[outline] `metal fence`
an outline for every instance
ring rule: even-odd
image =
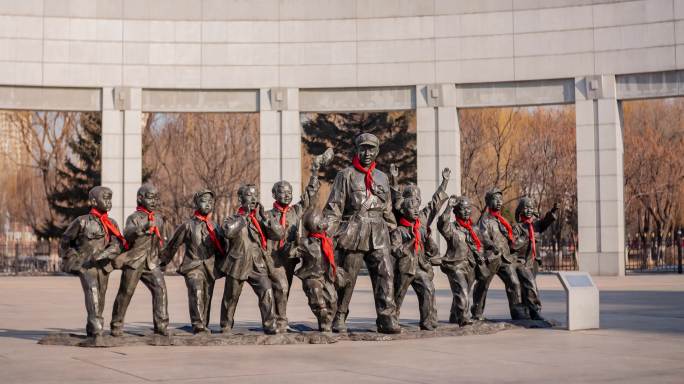
[[[21,274],[44,274],[60,272],[59,259],[57,255],[57,246],[56,242],[41,241],[35,242],[0,241],[0,274],[10,275]]]
[[[629,236],[626,242],[625,259],[625,269],[627,273],[682,273],[682,257],[683,247],[681,234],[674,234],[667,236],[658,237],[653,233],[647,233],[634,236]]]
[[[569,241],[559,243],[555,241],[545,241],[541,237],[537,248],[538,254],[542,262],[540,272],[565,271],[573,271],[578,269],[575,244]]]

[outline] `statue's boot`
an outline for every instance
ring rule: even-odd
[[[347,328],[346,321],[347,315],[343,313],[339,312],[337,312],[334,319],[333,324],[333,332],[341,333],[345,333],[349,330]]]
[[[530,314],[530,318],[533,320],[542,321],[546,321],[546,319],[540,315],[540,314],[537,310],[531,309],[529,311]]]

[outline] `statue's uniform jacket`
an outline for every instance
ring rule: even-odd
[[[260,273],[266,274],[268,270],[266,261],[268,253],[272,251],[272,246],[275,242],[267,242],[267,249],[262,249],[259,232],[252,222],[245,217],[236,214],[225,219],[222,230],[230,245],[227,254],[226,262],[221,266],[221,270],[228,276],[232,277],[239,280],[246,280],[252,271],[256,271]],[[262,230],[267,239],[274,240],[279,240],[285,234],[278,222],[273,218],[259,221]]]
[[[113,309],[111,326],[113,330],[122,328],[126,311],[137,285],[140,280],[149,288],[153,299],[153,318],[155,330],[160,331],[165,330],[168,324],[168,304],[167,291],[163,273],[160,268],[160,254],[162,246],[159,237],[146,228],[149,221],[147,212],[135,211],[127,218],[124,230],[124,235],[130,246],[129,250],[119,257],[124,257],[121,281]],[[163,240],[164,219],[155,211],[154,220],[151,224],[159,229]]]
[[[90,214],[77,217],[66,229],[61,239],[60,246],[60,255],[63,260],[65,271],[79,276],[84,293],[87,316],[86,332],[90,336],[97,335],[102,333],[104,321],[103,313],[109,274],[113,269],[110,261],[123,251],[123,244],[111,234],[108,241],[105,228],[99,219]],[[115,220],[110,219],[111,223],[118,229],[118,225]]]
[[[194,217],[180,225],[176,230],[169,241],[164,252],[169,254],[169,257],[173,257],[179,247],[184,244],[185,246],[185,253],[181,264],[178,269],[179,274],[186,275],[193,270],[202,269],[213,279],[216,279],[214,266],[217,258],[222,258],[220,251],[216,248],[211,239],[206,225],[202,221]],[[217,238],[221,241],[221,229],[212,221]]]
[[[150,233],[149,229],[145,229],[148,222],[148,215],[140,211],[136,211],[127,217],[125,228],[123,233],[131,248],[125,254],[125,259],[124,266],[133,269],[138,269],[143,263],[146,270],[152,270],[159,267],[161,246],[160,247],[159,239],[154,233]],[[153,225],[160,229],[163,238],[164,221],[160,214],[155,212]]]
[[[448,209],[438,220],[438,230],[446,240],[447,248],[441,264],[440,269],[446,274],[449,281],[453,296],[450,317],[450,322],[460,323],[468,321],[470,317],[469,311],[471,306],[469,298],[470,288],[475,278],[476,257],[479,252],[473,238],[468,229],[454,222],[449,221],[450,213]]]
[[[392,253],[396,261],[395,265],[394,288],[398,315],[409,286],[413,287],[418,297],[419,302],[420,324],[425,327],[437,325],[437,314],[436,303],[434,294],[435,290],[433,281],[434,273],[430,259],[437,256],[438,247],[430,235],[428,229],[442,205],[449,198],[441,185],[433,195],[432,199],[419,213],[419,219],[421,223],[420,233],[421,241],[420,248],[416,251],[414,247],[414,236],[412,228],[400,225],[391,231]]]
[[[99,219],[90,214],[86,214],[78,217],[72,221],[63,234],[60,245],[62,257],[69,266],[67,273],[78,273],[81,268],[85,269],[98,267],[103,269],[107,272],[111,272],[113,268],[110,262],[105,262],[105,258],[111,260],[119,254],[124,248],[117,238],[112,235],[108,242],[106,238],[106,230]],[[114,219],[109,218],[110,222],[118,229],[118,225]]]
[[[526,267],[531,269],[533,266],[532,253],[532,248],[528,230],[528,225],[524,223],[516,223],[513,227],[513,232],[515,240],[511,247],[511,255],[520,263]],[[556,216],[551,212],[549,212],[541,219],[534,220],[532,224],[534,229],[535,233],[541,233],[548,229],[556,219]],[[541,262],[541,260],[538,250],[537,253],[536,260]],[[535,245],[536,243],[536,235],[535,237]]]
[[[388,178],[385,173],[375,169],[372,174],[374,181],[373,192],[368,198],[365,183],[365,175],[352,167],[347,167],[338,173],[331,190],[329,198],[323,214],[328,218],[331,232],[335,231],[339,246],[349,251],[364,251],[376,250],[390,247],[389,230],[396,227],[396,220],[392,210],[392,205]],[[362,210],[362,205],[366,206],[359,225],[355,225],[349,221],[352,215]]]

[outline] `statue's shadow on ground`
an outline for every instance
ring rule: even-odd
[[[276,345],[299,344],[330,344],[342,341],[387,341],[416,339],[438,337],[450,337],[493,334],[507,330],[525,328],[551,328],[557,325],[554,321],[535,321],[531,320],[521,321],[480,321],[461,327],[455,324],[441,323],[435,330],[429,331],[421,330],[416,322],[402,323],[402,332],[398,334],[379,334],[371,321],[357,321],[349,321],[349,329],[347,333],[321,333],[317,331],[314,324],[302,322],[291,324],[291,330],[286,333],[266,336],[256,324],[245,324],[234,329],[232,333],[220,333],[215,330],[210,334],[193,335],[190,327],[186,326],[171,329],[169,336],[156,335],[148,329],[127,329],[123,336],[113,337],[107,333],[101,337],[89,338],[82,334],[62,332],[48,334],[37,342],[43,345],[52,345],[92,347],[157,346],[210,346],[233,345]]]

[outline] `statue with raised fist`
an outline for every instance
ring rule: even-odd
[[[420,328],[424,330],[433,330],[438,323],[435,296],[433,264],[439,264],[438,246],[431,237],[429,228],[437,214],[448,197],[446,189],[451,173],[449,169],[445,168],[442,173],[442,182],[428,204],[421,209],[421,199],[419,187],[412,185],[407,185],[402,188],[395,204],[398,209],[398,226],[391,231],[392,254],[395,260],[394,279],[395,300],[397,308],[397,318],[409,286],[413,287],[419,300]],[[390,167],[390,172],[394,177],[397,170],[395,165]]]
[[[273,208],[265,213],[269,219],[275,219],[280,225],[284,232],[284,237],[279,240],[269,240],[269,252],[264,256],[267,266],[273,289],[276,323],[278,329],[283,330],[288,327],[286,309],[295,268],[299,260],[296,255],[302,217],[307,209],[315,202],[320,185],[318,178],[318,171],[321,165],[329,162],[333,155],[332,150],[327,150],[324,154],[315,158],[311,166],[311,175],[307,186],[298,203],[292,205],[292,185],[286,181],[280,181],[275,183],[272,188],[272,195],[274,199]]]
[[[447,249],[441,263],[441,269],[447,276],[453,296],[449,319],[449,323],[456,323],[462,326],[472,323],[470,312],[471,307],[470,298],[470,291],[476,275],[475,270],[485,262],[482,256],[483,247],[477,232],[473,226],[471,218],[472,206],[469,199],[464,196],[453,196],[449,198],[447,207],[439,218],[437,227],[439,231],[445,239],[447,244]],[[450,221],[452,212],[454,216],[454,221]]]
[[[517,275],[520,282],[521,295],[524,308],[521,312],[511,307],[511,315],[513,319],[521,319],[544,320],[540,313],[542,305],[538,293],[535,277],[535,271],[541,262],[541,257],[537,254],[536,243],[536,234],[544,232],[556,219],[556,213],[559,205],[554,204],[551,210],[540,220],[536,209],[534,200],[528,197],[524,197],[519,200],[515,213],[517,223],[513,227],[513,232],[515,239],[512,249],[513,256],[517,259],[516,268]]]

